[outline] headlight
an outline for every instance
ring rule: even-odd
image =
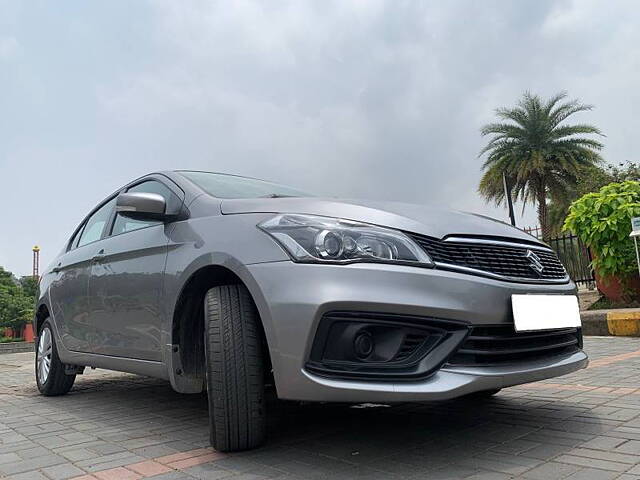
[[[341,219],[309,215],[286,214],[277,216],[261,223],[257,226],[274,238],[290,255],[294,261],[310,263],[338,263],[371,262],[400,263],[432,267],[433,263],[429,256],[407,236],[400,231]]]

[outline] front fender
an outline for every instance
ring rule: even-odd
[[[251,293],[260,315],[272,358],[277,350],[277,343],[263,291],[255,280],[247,267],[249,265],[282,261],[289,261],[288,257],[274,241],[255,226],[270,215],[266,214],[255,215],[242,215],[216,216],[193,219],[187,222],[178,222],[172,231],[164,276],[163,315],[162,335],[163,351],[162,358],[168,370],[169,377],[174,388],[180,392],[199,391],[202,385],[186,385],[184,375],[180,376],[175,372],[180,369],[179,353],[174,351],[174,345],[179,342],[173,338],[173,327],[175,314],[182,292],[196,273],[207,267],[221,267],[231,272],[241,280]]]

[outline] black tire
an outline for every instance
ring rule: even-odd
[[[266,420],[264,401],[264,370],[258,312],[247,289],[241,285],[225,285],[210,289],[206,294],[204,310],[205,322],[204,335],[211,443],[217,451],[225,452],[245,450],[257,447],[264,443],[266,432]]]
[[[46,396],[56,396],[63,395],[69,392],[73,385],[76,377],[75,373],[70,375],[65,373],[65,365],[59,360],[55,338],[51,325],[48,319],[43,323],[38,336],[38,343],[36,343],[36,352],[35,369],[37,386],[40,393]],[[40,366],[39,359],[42,358],[39,352],[42,340],[47,338],[47,334],[49,336],[51,345],[50,354],[46,355],[49,362],[49,369],[47,374],[43,378],[44,372],[38,367]]]
[[[497,388],[495,389],[485,390],[471,393],[467,395],[467,397],[472,398],[476,398],[480,399],[489,398],[495,395],[501,391],[501,388]]]

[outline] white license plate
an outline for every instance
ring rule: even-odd
[[[573,295],[540,295],[533,294],[529,295],[511,295],[513,313],[515,326],[515,331],[529,331],[544,330],[575,327],[581,327],[581,322],[577,296]]]

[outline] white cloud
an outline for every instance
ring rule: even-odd
[[[28,273],[31,243],[40,243],[44,262],[58,251],[63,239],[92,204],[125,181],[152,170],[185,167],[218,170],[269,178],[321,193],[447,205],[506,218],[504,210],[485,205],[476,193],[481,161],[476,156],[483,143],[478,128],[493,119],[493,108],[514,103],[525,89],[548,96],[563,89],[598,108],[578,120],[595,123],[607,133],[605,156],[615,161],[635,158],[635,116],[640,106],[636,85],[640,79],[640,59],[634,48],[640,42],[639,13],[635,2],[613,1],[604,6],[595,0],[519,2],[487,1],[432,2],[410,1],[290,1],[166,2],[88,4],[70,14],[47,3],[13,6],[11,15],[0,18],[0,57],[22,51],[30,54],[0,78],[0,102],[6,115],[0,116],[0,170],[4,183],[2,204],[35,191],[34,200],[8,212],[5,221],[17,234],[1,238],[0,264],[22,273]],[[528,209],[523,223],[535,224],[535,211]]]

